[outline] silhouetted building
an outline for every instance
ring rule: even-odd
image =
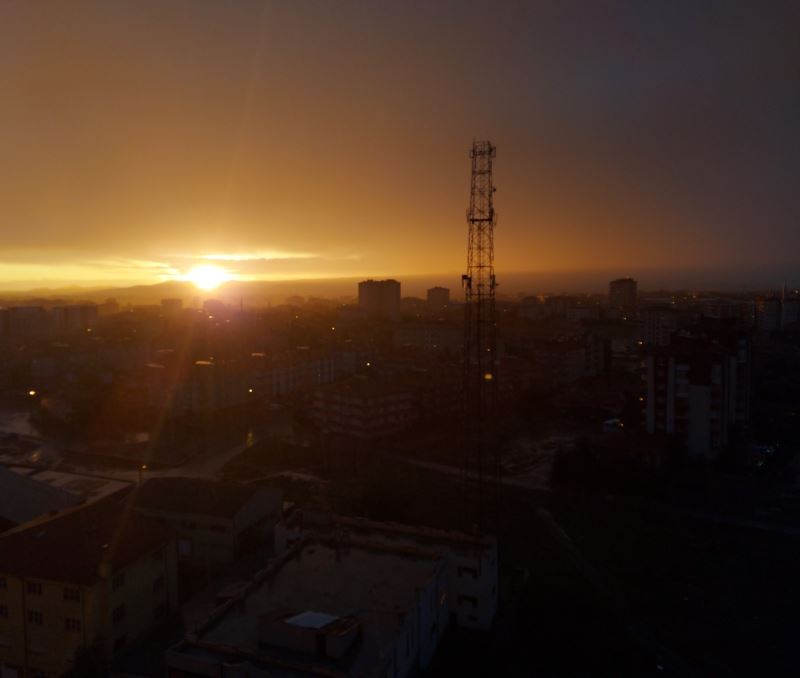
[[[41,338],[49,335],[51,331],[52,326],[50,317],[42,306],[15,306],[8,309],[8,333],[11,338],[18,339],[26,339]]]
[[[408,322],[395,325],[393,334],[395,347],[413,347],[431,351],[440,351],[445,350],[456,351],[461,349],[463,345],[463,329],[460,325],[441,322]]]
[[[795,297],[787,296],[784,289],[783,295],[757,299],[755,303],[755,323],[760,333],[767,334],[782,329],[792,324],[797,323],[800,318],[800,301]]]
[[[98,316],[103,317],[113,315],[120,312],[120,308],[119,303],[113,298],[109,298],[103,303],[98,305]]]
[[[631,278],[621,278],[609,282],[609,306],[618,309],[628,312],[635,311],[637,300],[637,281]]]
[[[165,299],[162,299],[160,304],[162,315],[169,317],[177,316],[182,311],[183,305],[182,299],[178,298],[169,298]]]
[[[439,312],[447,309],[450,302],[450,289],[438,286],[437,286],[427,290],[427,306],[429,311],[434,312]]]
[[[53,307],[52,312],[54,328],[56,332],[65,333],[70,333],[81,332],[92,329],[96,326],[98,315],[99,315],[97,306],[93,304],[81,304],[79,305],[69,305]]]
[[[640,340],[645,346],[668,346],[672,336],[678,329],[679,311],[669,306],[661,305],[648,307],[641,310],[639,314]]]
[[[217,318],[225,317],[229,310],[228,305],[223,301],[216,299],[208,299],[204,301],[202,306],[204,313]]]
[[[567,311],[570,307],[574,305],[577,299],[575,297],[560,295],[552,295],[546,297],[544,301],[545,315],[547,317],[566,317]]]
[[[573,304],[566,309],[566,319],[571,322],[577,323],[597,321],[600,317],[600,310],[599,306],[587,304]]]
[[[544,317],[545,313],[545,308],[538,296],[526,296],[520,302],[518,312],[518,318],[526,320],[538,320]]]
[[[401,291],[401,282],[392,279],[382,280],[370,280],[358,283],[359,299],[359,306],[370,315],[374,317],[396,320],[400,315]]]

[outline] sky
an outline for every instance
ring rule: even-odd
[[[222,266],[233,278],[270,279],[458,274],[465,266],[470,144],[475,137],[496,143],[496,268],[502,272],[607,271],[615,277],[630,272],[707,271],[745,285],[750,279],[799,280],[800,44],[800,2],[685,1],[367,1],[0,0],[0,288],[156,282],[184,277],[198,265]]]

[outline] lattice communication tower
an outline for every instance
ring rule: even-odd
[[[498,375],[495,293],[497,285],[494,268],[494,232],[498,217],[494,208],[493,160],[496,156],[496,147],[489,141],[474,141],[471,152],[471,182],[469,207],[467,211],[468,233],[467,272],[461,277],[465,295],[465,306],[463,359],[465,434],[465,487],[469,486],[471,480],[477,480],[477,497],[473,497],[477,511],[477,524],[479,528],[485,527],[487,495],[490,487],[499,503],[500,463],[499,447],[491,441],[493,416],[497,399]]]

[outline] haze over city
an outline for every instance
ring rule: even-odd
[[[799,171],[797,4],[788,2],[561,3],[379,3],[150,1],[136,2],[4,2],[0,8],[0,78],[5,96],[0,116],[0,231],[0,289],[146,284],[188,278],[195,267],[215,264],[234,280],[270,280],[402,276],[459,276],[463,267],[465,161],[470,139],[490,136],[501,150],[495,178],[501,200],[498,272],[531,273],[528,291],[575,290],[576,277],[597,290],[609,276],[635,272],[644,286],[769,287],[799,277],[791,255],[800,245],[795,181]]]

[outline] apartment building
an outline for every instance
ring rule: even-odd
[[[104,500],[67,510],[55,517],[36,521],[0,536],[0,674],[5,678],[56,678],[71,668],[78,651],[95,647],[105,661],[109,661],[170,618],[177,605],[177,576],[176,543],[173,533],[155,521],[132,512],[128,499],[113,496]]]

